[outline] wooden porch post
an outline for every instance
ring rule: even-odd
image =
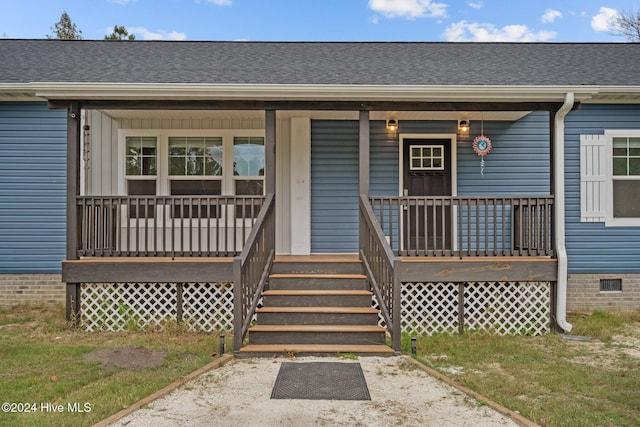
[[[401,297],[401,284],[399,268],[400,261],[396,256],[393,262],[393,269],[392,308],[393,306],[392,321],[393,330],[392,333],[392,347],[397,353],[401,352],[401,332],[402,334],[401,315],[402,306]]]
[[[359,194],[369,195],[370,165],[370,124],[369,111],[364,110],[359,112]]]
[[[265,110],[265,191],[266,194],[275,194],[276,190],[276,110],[270,109]]]
[[[79,195],[80,181],[80,121],[81,105],[75,101],[68,107],[67,114],[67,199],[66,244],[66,260],[74,260],[78,259],[77,253],[78,237],[78,223],[77,196]],[[80,283],[66,283],[66,316],[67,320],[78,320],[74,317],[79,313],[80,307]]]

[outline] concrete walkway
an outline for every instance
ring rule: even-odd
[[[112,426],[266,426],[491,426],[513,426],[518,425],[511,419],[449,385],[432,377],[403,357],[362,357],[357,360],[334,358],[303,357],[299,358],[256,359],[236,360],[203,374],[163,397],[119,420]],[[280,367],[281,362],[309,362],[313,361],[339,361],[345,363],[360,363],[371,395],[371,401],[271,400],[270,396]]]

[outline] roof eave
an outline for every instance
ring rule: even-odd
[[[101,100],[190,100],[205,99],[228,100],[255,100],[268,101],[291,100],[345,101],[350,100],[381,101],[421,101],[426,102],[449,101],[481,102],[496,101],[506,102],[539,101],[557,101],[562,99],[567,92],[574,92],[577,101],[587,100],[599,92],[601,88],[594,86],[524,86],[488,85],[316,85],[286,84],[200,84],[178,83],[79,83],[48,82],[28,84],[30,89],[37,97],[51,100],[60,99]]]
[[[600,91],[590,99],[585,101],[585,103],[614,104],[636,104],[640,103],[640,86],[605,86],[600,88]]]
[[[0,101],[29,101],[40,100],[44,101],[46,99],[37,97],[34,91],[29,84],[21,83],[0,83]]]

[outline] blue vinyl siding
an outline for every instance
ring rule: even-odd
[[[458,195],[549,195],[550,177],[549,113],[535,112],[515,122],[491,121],[484,122],[484,131],[493,141],[493,151],[485,158],[486,164],[484,177],[480,173],[480,159],[473,151],[471,145],[473,137],[480,134],[480,121],[472,121],[471,136],[457,141],[457,179]],[[314,120],[312,124],[312,252],[357,252],[358,232],[358,121]],[[382,196],[397,196],[399,192],[399,137],[387,134],[384,121],[371,121],[370,170],[370,194]],[[400,133],[455,134],[457,129],[457,121],[405,121],[400,123]]]
[[[568,268],[570,273],[640,273],[640,227],[605,227],[605,223],[580,223],[580,134],[603,134],[605,130],[622,129],[640,129],[640,105],[583,105],[580,110],[570,112],[565,121],[565,148],[566,234],[569,263]]]
[[[534,112],[515,122],[484,121],[484,133],[491,138],[493,147],[491,153],[485,157],[485,168],[484,177],[480,173],[480,158],[474,152],[471,145],[473,138],[481,133],[481,121],[471,121],[471,129],[470,136],[463,139],[458,135],[457,148],[457,191],[459,196],[488,195],[549,195],[550,170],[549,114],[545,112]],[[399,192],[399,137],[388,137],[383,122],[371,122],[371,195],[397,196]],[[399,123],[400,133],[453,134],[457,133],[457,121],[403,121]]]
[[[485,157],[485,166],[484,177],[480,172],[480,158],[474,153],[471,145],[473,138],[481,133],[481,121],[472,121],[471,135],[463,139],[458,135],[457,146],[457,191],[459,196],[492,195],[548,195],[550,190],[550,165],[549,114],[545,112],[535,112],[515,122],[489,121],[484,122],[484,133],[492,139],[493,148],[490,154]],[[399,138],[389,136],[385,128],[385,122],[372,122],[371,131],[371,194],[382,196],[397,196],[399,192]],[[492,223],[485,231],[484,222],[485,210],[477,212],[475,207],[462,207],[461,214],[463,218],[471,218],[461,223],[463,234],[472,236],[468,246],[466,239],[462,243],[460,249],[475,249],[475,235],[494,234]],[[455,134],[457,130],[457,121],[400,121],[400,133],[435,134]],[[511,209],[507,208],[504,214],[507,219],[504,238],[501,229],[495,231],[500,243],[498,249],[502,249],[502,240],[506,250],[511,248]],[[489,206],[487,214],[493,215],[493,208]],[[498,215],[502,215],[502,208],[498,207]]]
[[[358,199],[359,195],[358,170],[358,121],[345,121],[313,120],[311,128],[312,139],[311,152],[311,253],[356,253],[358,249]]]
[[[65,258],[66,198],[66,117],[64,111],[49,110],[46,103],[0,103],[0,274],[15,273],[56,273],[60,271],[60,261]]]

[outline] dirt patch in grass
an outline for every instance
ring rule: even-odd
[[[591,366],[596,368],[619,369],[623,369],[626,358],[636,359],[640,360],[640,322],[635,322],[627,325],[617,334],[613,335],[611,339],[606,343],[598,340],[580,341],[568,342],[568,347],[576,353],[572,361]]]
[[[124,369],[134,370],[157,367],[163,363],[168,353],[164,351],[152,350],[141,348],[118,347],[116,348],[108,348],[95,350],[89,353],[85,356],[85,360],[92,362],[100,362],[104,367],[109,368],[117,367]]]

